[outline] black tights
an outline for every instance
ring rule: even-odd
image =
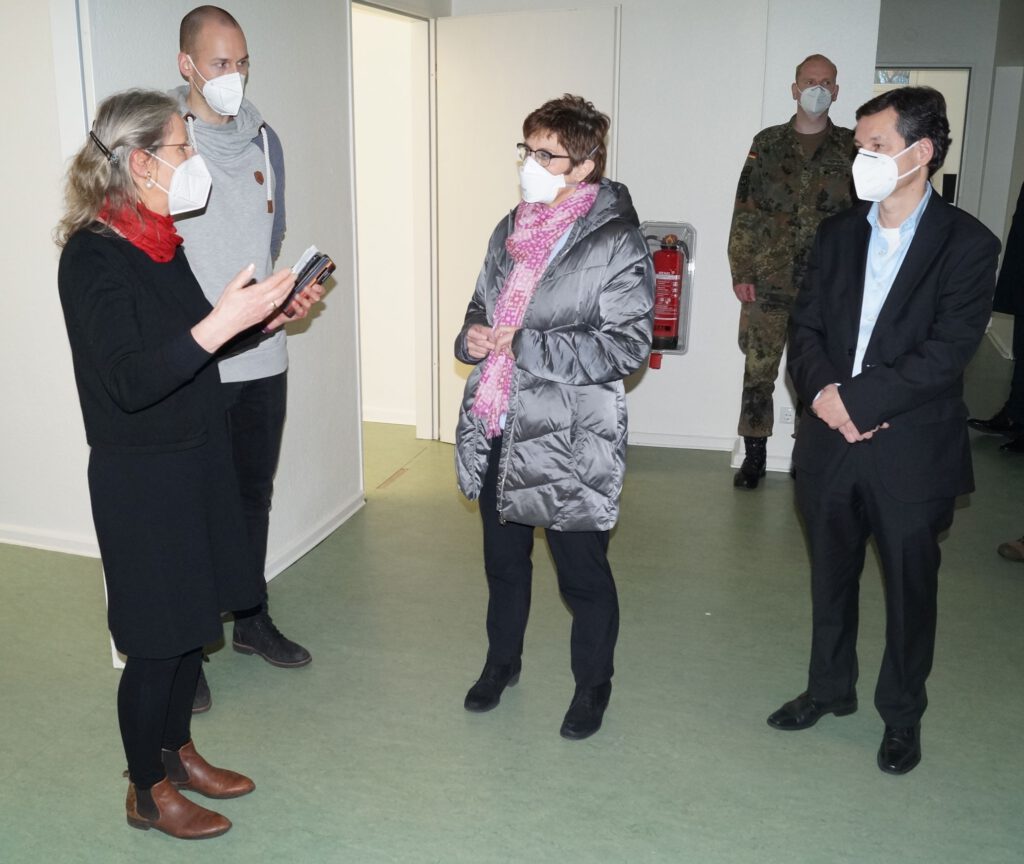
[[[191,714],[202,658],[201,647],[185,654],[167,659],[128,657],[122,674],[118,691],[118,715],[121,734],[131,780],[140,789],[148,789],[166,777],[160,749],[177,750],[189,741]]]

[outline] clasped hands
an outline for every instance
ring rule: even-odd
[[[889,428],[889,424],[885,422],[865,432],[860,432],[852,421],[844,405],[839,392],[839,387],[835,384],[830,384],[822,389],[811,405],[811,409],[817,417],[827,424],[831,429],[839,431],[850,444],[871,439],[878,430]]]
[[[466,333],[466,349],[469,356],[475,360],[481,360],[485,358],[493,351],[504,352],[514,359],[514,355],[511,345],[514,335],[520,328],[507,325],[493,327],[477,324],[470,326]]]

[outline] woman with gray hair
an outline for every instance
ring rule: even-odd
[[[201,661],[201,646],[221,637],[220,611],[257,604],[245,572],[246,532],[231,464],[215,360],[218,350],[236,335],[255,327],[274,328],[286,321],[282,308],[295,279],[287,269],[251,285],[252,265],[237,274],[211,309],[189,267],[171,216],[204,207],[210,190],[209,173],[191,147],[174,99],[157,92],[134,90],[112,95],[99,106],[90,136],[70,164],[66,182],[66,209],[55,235],[62,250],[58,280],[90,455],[87,478],[109,600],[108,623],[117,648],[127,657],[117,696],[119,726],[128,764],[127,820],[131,826],[189,839],[217,836],[231,828],[228,819],[189,800],[178,791],[185,788],[216,799],[252,792],[255,784],[244,775],[211,766],[195,751],[190,732],[191,708]]]

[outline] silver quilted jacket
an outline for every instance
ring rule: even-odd
[[[497,491],[498,509],[502,520],[564,531],[609,530],[616,522],[625,466],[627,415],[623,379],[643,365],[649,353],[652,334],[654,280],[651,260],[627,188],[604,178],[592,209],[575,223],[566,242],[541,277],[512,345],[517,364],[503,436]],[[483,366],[466,353],[465,331],[473,324],[490,325],[497,298],[514,264],[504,245],[513,227],[514,210],[494,229],[463,327],[455,341],[455,357],[467,364],[479,363],[468,378],[456,432],[456,470],[459,488],[470,500],[479,497],[490,449],[483,421],[469,413]]]

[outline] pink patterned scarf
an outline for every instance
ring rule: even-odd
[[[506,239],[506,249],[516,263],[499,294],[495,308],[493,327],[505,326],[518,327],[522,325],[525,313],[537,285],[546,268],[552,247],[577,219],[589,211],[597,197],[598,185],[581,183],[569,197],[553,207],[546,204],[521,202],[516,209],[514,232]],[[508,352],[492,352],[485,360],[471,412],[486,422],[486,432],[488,439],[501,435],[501,418],[507,412],[515,361]]]

